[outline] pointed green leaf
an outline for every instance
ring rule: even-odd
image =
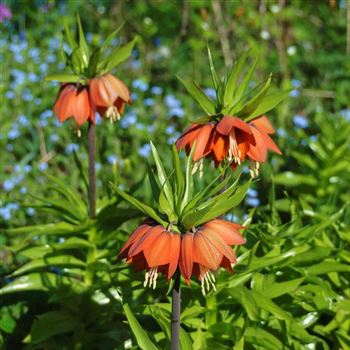
[[[230,105],[231,109],[236,108],[236,106],[235,105],[239,103],[242,99],[248,87],[256,68],[258,62],[260,58],[260,54],[257,54],[251,67],[247,73],[245,75],[242,81],[236,90],[232,101]]]
[[[77,42],[76,42],[72,33],[69,27],[67,18],[64,18],[64,24],[66,39],[68,43],[72,50],[76,49],[78,46]]]
[[[148,335],[144,329],[140,324],[134,315],[130,308],[128,304],[123,304],[123,308],[128,321],[130,327],[136,339],[138,346],[143,350],[158,350],[158,348],[150,339]]]
[[[181,201],[182,200],[185,188],[185,180],[184,175],[181,168],[179,154],[177,150],[175,143],[172,147],[172,153],[173,155],[172,159],[173,163],[173,167],[175,171],[175,196],[176,200],[175,201],[177,205],[176,211],[180,211]]]
[[[86,41],[85,37],[81,23],[80,17],[78,13],[77,14],[76,16],[78,25],[79,41],[79,46],[81,49],[82,56],[81,56],[84,63],[84,68],[86,68],[87,67],[89,63],[90,51]]]
[[[245,52],[234,64],[229,74],[225,88],[224,99],[224,105],[227,106],[231,106],[233,101],[234,95],[235,90],[237,89],[238,81],[239,78],[242,72],[243,67],[247,59],[250,54],[251,50]]]
[[[75,83],[79,81],[80,80],[80,76],[79,75],[67,74],[53,74],[55,75],[50,75],[46,77],[45,78],[46,81],[56,81],[66,83]]]
[[[216,90],[218,89],[220,84],[219,79],[216,72],[212,57],[211,52],[209,45],[207,45],[208,56],[210,68],[212,80],[214,85],[214,87]]]
[[[188,81],[182,80],[179,76],[178,78],[183,85],[184,85],[186,89],[189,93],[196,101],[199,104],[206,114],[210,115],[214,115],[215,113],[215,107],[214,103],[200,88],[192,79],[192,81]]]
[[[116,37],[120,30],[121,30],[125,23],[125,21],[122,21],[122,22],[117,29],[110,34],[108,36],[101,47],[101,51],[103,52],[111,43]]]
[[[134,39],[127,44],[120,48],[115,49],[111,55],[102,61],[100,63],[98,66],[98,70],[101,70],[101,74],[108,72],[126,60],[130,56],[135,44],[139,37],[135,37]]]
[[[252,114],[245,121],[249,121],[257,117],[262,115],[276,107],[279,103],[289,96],[290,90],[286,90],[288,91],[283,91],[272,94],[264,97],[264,98]]]
[[[169,203],[170,208],[174,213],[174,201],[173,190],[160,158],[158,152],[156,148],[152,142],[150,142],[151,146],[152,153],[156,164],[157,169],[157,173],[161,187],[164,191],[165,196]]]
[[[154,209],[141,202],[135,198],[129,195],[121,190],[114,184],[110,182],[110,184],[113,190],[117,192],[118,196],[119,195],[136,208],[142,212],[146,215],[152,218],[159,223],[165,227],[167,226],[167,222],[166,222],[160,218],[154,210]]]
[[[183,209],[187,204],[192,193],[193,182],[192,171],[192,161],[196,143],[196,140],[192,146],[191,151],[188,157],[187,158],[186,167],[185,186],[184,195],[181,203],[180,210],[181,212]]]

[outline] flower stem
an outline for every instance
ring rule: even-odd
[[[173,289],[172,294],[172,305],[171,328],[171,350],[179,350],[180,348],[180,323],[181,303],[180,276],[181,276],[179,272],[178,270],[175,276],[175,280]]]
[[[96,215],[96,175],[95,171],[96,143],[95,138],[96,140],[96,135],[95,124],[89,122],[88,133],[88,149],[89,159],[88,170],[89,186],[88,190],[89,210],[89,216],[93,219]]]

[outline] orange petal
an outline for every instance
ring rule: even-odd
[[[254,138],[255,142],[250,144],[249,147],[247,154],[251,159],[257,162],[261,163],[266,161],[267,153],[267,146],[261,132],[256,128],[252,126],[251,128]]]
[[[221,267],[225,268],[228,272],[233,273],[233,271],[231,263],[235,263],[236,261],[236,256],[234,260],[235,261],[230,262],[230,260],[229,260],[224,256],[220,264]]]
[[[278,147],[275,143],[267,134],[263,133],[261,133],[262,136],[268,149],[276,153],[281,155],[282,153]]]
[[[196,143],[194,152],[193,156],[193,160],[194,162],[204,157],[210,152],[211,148],[211,141],[212,131],[215,125],[211,124],[205,124],[200,130],[196,136]]]
[[[142,251],[149,249],[149,248],[163,231],[164,231],[164,228],[160,225],[156,225],[158,226],[153,227],[146,232],[141,238],[132,245],[129,251],[128,256],[132,257],[136,255]]]
[[[276,131],[275,130],[272,125],[268,118],[265,116],[261,116],[251,121],[251,123],[261,131],[268,134],[272,134]]]
[[[251,133],[251,131],[249,125],[240,119],[236,117],[228,116],[224,116],[218,124],[217,123],[216,130],[219,132],[224,135],[229,135],[230,132],[232,128],[237,128],[249,134]]]
[[[108,83],[110,87],[111,91],[110,92],[111,96],[113,96],[113,100],[114,100],[119,97],[120,98],[129,103],[130,99],[130,94],[128,89],[126,85],[119,79],[108,73],[104,77],[104,81]]]
[[[223,136],[216,132],[213,138],[213,152],[217,162],[221,162],[226,156],[228,151],[228,147],[229,143],[228,138]]]
[[[193,260],[201,265],[208,267],[210,269],[217,269],[222,259],[222,254],[207,238],[199,229],[194,236],[194,250],[193,248],[194,253]]]
[[[211,243],[221,254],[225,256],[232,262],[234,262],[235,258],[234,254],[232,250],[225,242],[217,232],[208,227],[203,227],[201,231]]]
[[[171,241],[170,255],[170,259],[167,277],[168,281],[172,277],[175,272],[176,271],[179,264],[179,260],[181,243],[181,239],[179,234],[173,233],[171,235],[172,240]]]
[[[182,149],[183,148],[187,145],[193,140],[195,139],[198,133],[202,127],[202,125],[194,124],[190,126],[184,133],[176,142],[176,146],[178,150]]]
[[[129,247],[136,241],[142,237],[150,228],[153,228],[151,226],[146,224],[142,224],[133,232],[121,249],[119,255],[118,253],[118,258],[121,259],[126,258],[126,252]]]
[[[171,251],[170,252],[171,246],[171,234],[167,231],[163,231],[157,238],[157,239],[153,241],[152,245],[150,245],[148,249],[144,248],[143,251],[147,262],[150,267],[155,267],[163,265],[169,264]]]
[[[91,106],[90,104],[88,92],[86,88],[81,89],[83,90],[78,91],[75,97],[75,101],[73,107],[72,105],[73,110],[73,114],[77,123],[80,127],[83,123],[87,121],[91,113]]]
[[[182,275],[183,275],[187,282],[189,285],[189,283],[193,268],[193,240],[194,236],[192,233],[188,232],[182,237],[181,243],[180,258],[180,270]]]
[[[215,219],[202,226],[207,227],[208,227],[214,230],[219,234],[226,244],[231,245],[240,245],[245,243],[245,239],[243,238],[239,232],[239,230],[244,228],[244,227],[238,224],[226,221],[225,220]]]

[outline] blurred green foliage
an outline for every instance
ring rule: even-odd
[[[6,349],[113,349],[168,347],[170,306],[166,283],[162,278],[155,291],[142,288],[143,275],[115,260],[119,249],[138,222],[137,213],[113,193],[107,182],[115,181],[144,201],[149,203],[151,191],[144,179],[150,156],[149,139],[154,141],[167,168],[171,168],[170,146],[189,123],[202,115],[175,76],[192,77],[204,88],[212,86],[206,50],[209,42],[220,76],[247,47],[260,48],[262,54],[256,84],[272,71],[275,89],[292,89],[290,97],[269,115],[277,129],[275,139],[284,156],[272,156],[253,185],[244,204],[226,217],[250,226],[246,232],[247,244],[239,248],[236,274],[218,273],[217,291],[204,298],[194,280],[191,288],[183,287],[181,344],[183,349],[350,349],[350,254],[349,202],[350,164],[349,146],[350,122],[350,61],[346,55],[346,0],[308,1],[191,1],[187,2],[149,1],[36,1],[4,1],[12,9],[12,17],[1,22],[1,167],[0,255],[1,259],[0,344]],[[73,25],[75,12],[80,13],[88,41],[98,43],[125,20],[121,35],[126,43],[137,34],[140,39],[131,59],[115,72],[130,88],[134,102],[118,124],[98,123],[98,216],[94,221],[87,218],[85,171],[87,165],[85,129],[79,139],[69,124],[60,125],[51,112],[58,90],[58,84],[45,82],[43,77],[63,69],[60,46],[64,15]],[[201,181],[205,184],[217,174],[213,167]]]

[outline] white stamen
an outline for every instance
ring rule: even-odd
[[[260,163],[255,161],[251,161],[249,167],[250,174],[253,179],[257,177],[258,177],[259,173]]]
[[[239,148],[238,147],[235,132],[233,128],[230,132],[229,137],[229,145],[228,160],[230,161],[235,160],[233,161],[239,165],[241,164],[241,152]]]
[[[109,121],[112,123],[113,123],[120,119],[121,117],[118,110],[116,106],[109,106],[106,112],[106,118],[111,120]]]
[[[201,277],[201,287],[202,295],[205,296],[206,294],[204,286],[204,279],[205,278]]]
[[[211,287],[215,292],[217,290],[215,284],[215,278],[212,272],[211,271],[207,271],[201,278],[200,280],[201,282],[201,290],[204,297],[206,294],[206,292],[209,292]]]
[[[153,267],[145,274],[145,278],[143,286],[145,287],[149,286],[148,287],[155,289],[156,287],[158,274],[157,269],[157,267]]]
[[[77,131],[77,137],[80,138],[81,136],[81,130],[79,129],[77,129],[76,133]]]

